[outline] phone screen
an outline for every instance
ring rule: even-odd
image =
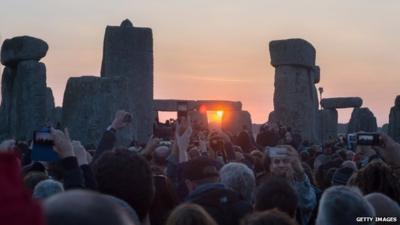
[[[50,162],[55,161],[59,159],[58,154],[53,150],[54,141],[49,128],[44,128],[42,129],[34,132],[33,137],[32,158],[32,160],[39,161],[48,161]]]

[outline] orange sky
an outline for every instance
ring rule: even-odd
[[[209,0],[165,1],[158,0],[138,1],[97,1],[93,0],[81,1],[62,1],[40,0],[31,1],[13,0],[2,0],[0,7],[0,39],[21,35],[29,35],[41,38],[49,44],[50,50],[43,60],[47,67],[47,83],[53,90],[57,105],[61,105],[67,79],[72,76],[91,75],[99,76],[100,70],[103,38],[106,25],[119,25],[123,19],[128,18],[137,26],[152,27],[154,39],[154,98],[209,99],[242,100],[244,110],[249,110],[255,123],[264,122],[268,114],[273,108],[273,81],[274,71],[269,62],[268,42],[272,40],[291,38],[303,38],[312,43],[317,51],[317,63],[321,68],[321,82],[317,86],[324,86],[324,97],[347,96],[361,96],[364,100],[364,106],[370,107],[377,117],[379,125],[387,122],[390,108],[393,104],[395,96],[400,94],[400,76],[398,68],[400,61],[400,18],[397,14],[400,10],[400,2],[395,0],[376,1],[368,0],[339,1],[335,0],[318,1],[306,0],[236,0],[225,0],[213,1]],[[350,116],[351,110],[339,110],[339,122],[347,122]]]

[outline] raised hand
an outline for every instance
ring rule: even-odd
[[[111,125],[112,128],[116,130],[119,130],[125,127],[130,123],[132,119],[132,115],[128,112],[121,110],[120,110],[116,112],[115,117]]]

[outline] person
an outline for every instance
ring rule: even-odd
[[[369,194],[365,196],[365,198],[373,207],[375,211],[377,217],[383,217],[390,218],[389,221],[382,221],[376,222],[376,225],[384,225],[389,223],[394,224],[399,224],[400,222],[400,206],[393,200],[387,196],[381,193],[377,193],[375,192]]]
[[[117,148],[111,151],[107,151],[97,158],[93,165],[93,170],[94,176],[97,182],[97,190],[102,193],[111,195],[120,198],[125,201],[134,209],[135,209],[139,217],[142,222],[147,219],[148,214],[154,194],[154,189],[152,175],[150,167],[147,161],[140,155],[134,152],[130,152],[125,148]]]
[[[357,189],[345,186],[338,185],[340,186],[333,186],[329,188],[323,193],[320,201],[319,208],[316,220],[316,225],[355,225],[361,223],[355,218],[360,217],[374,217],[375,213],[373,208]],[[375,223],[372,221],[365,221],[363,224],[373,225]]]
[[[154,174],[153,177],[155,189],[154,199],[153,199],[149,214],[150,218],[150,225],[164,225],[170,213],[178,204],[178,199],[172,183],[169,178],[162,174]]]
[[[296,192],[286,179],[279,177],[272,176],[267,178],[261,186],[257,190],[255,197],[255,210],[259,212],[265,211],[276,208],[285,213],[292,218],[296,219],[296,212],[298,205],[298,197]]]
[[[253,195],[255,188],[255,179],[254,172],[244,164],[240,163],[231,162],[223,166],[219,172],[221,180],[221,183],[239,193],[242,198],[250,203],[254,202],[253,201]]]
[[[309,179],[304,171],[298,153],[292,146],[288,145],[281,145],[276,148],[271,148],[267,147],[265,151],[264,166],[266,170],[266,177],[270,176],[285,177],[288,181],[293,187],[295,189],[299,199],[299,212],[298,217],[299,224],[304,225],[308,223],[312,215],[313,210],[316,206],[317,202],[315,190],[312,186]]]
[[[191,204],[185,203],[186,204],[182,204],[176,208],[174,210],[170,215],[167,220],[166,225],[218,225],[214,219],[200,206],[195,204]]]
[[[183,173],[183,175],[189,194],[186,199],[186,202],[198,204],[205,208],[205,209],[216,221],[220,225],[235,225],[239,224],[240,219],[252,210],[251,204],[241,198],[239,193],[227,188],[221,183],[219,181],[219,174],[214,160],[206,158],[199,158],[192,161],[185,166]]]
[[[79,190],[73,190],[52,196],[44,201],[44,209],[47,221],[47,225],[111,225],[109,224],[118,225],[135,225],[133,221],[129,216],[128,212],[126,211],[120,206],[109,198],[103,195],[97,193]]]
[[[268,210],[263,212],[259,212],[249,215],[251,216],[246,217],[242,224],[243,225],[297,225],[296,221],[285,213],[282,212],[276,209],[271,209],[273,210]]]
[[[38,183],[35,187],[33,192],[33,196],[34,198],[43,200],[51,196],[64,191],[63,185],[62,183],[55,180],[50,179],[46,179]]]
[[[365,167],[358,171],[352,176],[348,182],[349,185],[356,186],[361,189],[364,194],[367,194],[375,192],[379,192],[384,194],[388,196],[394,200],[400,203],[400,177],[395,174],[389,166],[385,163],[379,160],[367,164]]]
[[[45,225],[45,219],[43,214],[41,205],[36,200],[31,198],[31,194],[23,184],[21,174],[21,167],[16,153],[15,152],[15,140],[5,140],[0,145],[0,201],[3,206],[0,212],[0,222],[4,224],[23,225],[27,224],[36,225]]]

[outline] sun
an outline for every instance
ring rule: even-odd
[[[220,118],[222,118],[223,114],[223,112],[224,111],[220,110],[216,112],[216,115]]]

